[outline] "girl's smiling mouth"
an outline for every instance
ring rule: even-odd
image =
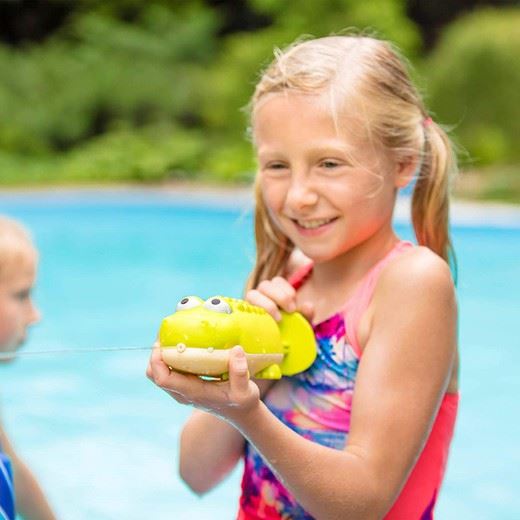
[[[307,219],[303,220],[291,218],[291,220],[295,225],[298,231],[306,234],[315,232],[314,233],[322,231],[329,227],[329,225],[336,221],[340,217],[330,217],[332,218],[311,219]]]

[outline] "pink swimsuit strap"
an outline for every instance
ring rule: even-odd
[[[313,268],[313,262],[309,262],[299,267],[299,268],[293,273],[287,278],[288,282],[292,285],[294,289],[298,290],[305,282],[312,272]]]
[[[352,347],[359,357],[361,357],[361,348],[358,337],[358,326],[361,318],[367,309],[372,299],[377,282],[382,271],[395,257],[408,250],[414,247],[412,243],[408,241],[399,241],[388,253],[367,272],[352,295],[347,301],[343,309],[343,314],[345,318],[346,331],[346,335]]]
[[[372,298],[379,275],[384,268],[393,258],[409,248],[414,247],[412,243],[408,241],[398,241],[391,250],[366,273],[359,283],[353,294],[347,301],[340,312],[345,316],[346,332],[347,338],[357,355],[361,357],[361,350],[358,338],[357,331],[358,324],[363,314],[366,310]],[[314,263],[310,262],[297,269],[288,279],[289,283],[297,290],[302,286],[312,273]]]

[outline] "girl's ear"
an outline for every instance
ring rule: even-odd
[[[408,157],[397,163],[394,182],[396,188],[403,188],[411,182],[415,175],[419,166],[419,160],[417,155]]]

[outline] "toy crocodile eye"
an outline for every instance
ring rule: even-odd
[[[189,296],[182,298],[178,303],[176,307],[176,311],[186,310],[199,306],[204,303],[202,299],[196,296]]]
[[[220,297],[214,297],[207,299],[204,303],[204,308],[217,312],[230,314],[232,311],[230,305]]]

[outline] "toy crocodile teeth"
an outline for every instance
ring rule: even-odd
[[[172,369],[199,375],[226,378],[228,373],[229,351],[234,345],[240,345],[244,349],[250,373],[257,378],[278,379],[283,375],[293,375],[310,367],[316,356],[316,345],[312,327],[300,313],[282,313],[282,320],[278,323],[262,308],[252,305],[245,301],[222,296],[215,296],[204,301],[197,296],[187,296],[180,300],[174,313],[164,318],[159,331],[159,339],[162,350],[162,358]]]

